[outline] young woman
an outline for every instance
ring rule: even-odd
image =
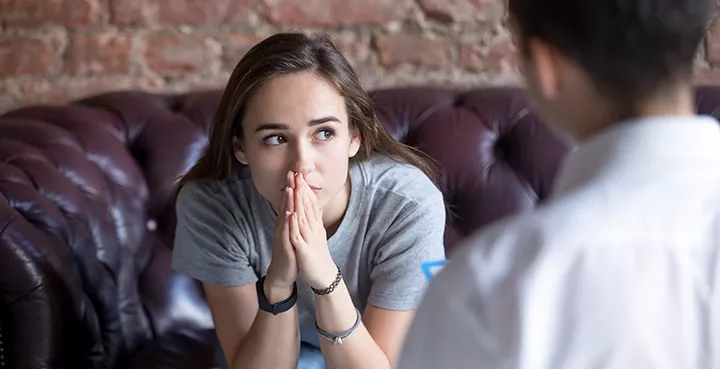
[[[412,149],[392,139],[377,120],[369,98],[347,61],[326,38],[315,38],[295,33],[274,35],[253,47],[235,68],[221,100],[211,132],[207,152],[181,181],[177,202],[177,227],[172,267],[203,282],[227,368],[269,368],[391,368],[395,364],[413,314],[427,283],[420,264],[444,258],[443,237],[446,213],[442,196],[431,180],[430,167]]]

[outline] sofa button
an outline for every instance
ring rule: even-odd
[[[157,223],[155,220],[151,219],[146,222],[146,227],[148,231],[155,231],[157,228]]]

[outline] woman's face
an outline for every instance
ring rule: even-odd
[[[325,207],[335,199],[347,183],[349,159],[357,153],[360,143],[359,135],[356,130],[349,127],[345,100],[334,87],[315,75],[308,73],[297,73],[271,79],[255,92],[248,101],[243,120],[243,140],[235,139],[235,155],[240,162],[249,166],[254,183],[261,194],[273,204],[273,208],[278,211],[287,181],[287,172],[292,171],[302,173],[318,198],[320,207]]]

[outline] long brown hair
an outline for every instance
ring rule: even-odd
[[[432,180],[436,182],[434,169],[423,153],[392,138],[377,119],[370,97],[362,87],[353,69],[327,36],[310,36],[300,33],[278,33],[262,41],[249,50],[236,66],[223,93],[209,136],[209,144],[205,153],[180,181],[178,188],[184,184],[191,181],[223,180],[229,177],[235,158],[233,148],[233,137],[242,138],[242,121],[247,102],[254,92],[265,82],[274,77],[301,72],[311,72],[319,76],[335,87],[345,99],[351,128],[360,131],[361,145],[358,153],[350,160],[357,161],[367,160],[375,153],[383,154],[415,166],[421,170]]]

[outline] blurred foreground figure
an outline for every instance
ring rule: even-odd
[[[720,188],[720,124],[712,117],[695,115],[692,80],[693,58],[703,36],[712,0],[509,0],[509,9],[528,90],[537,111],[552,125],[577,140],[579,147],[566,158],[556,181],[552,199],[531,213],[504,220],[474,235],[433,280],[409,332],[401,360],[400,369],[446,368],[561,369],[671,369],[720,368]]]

